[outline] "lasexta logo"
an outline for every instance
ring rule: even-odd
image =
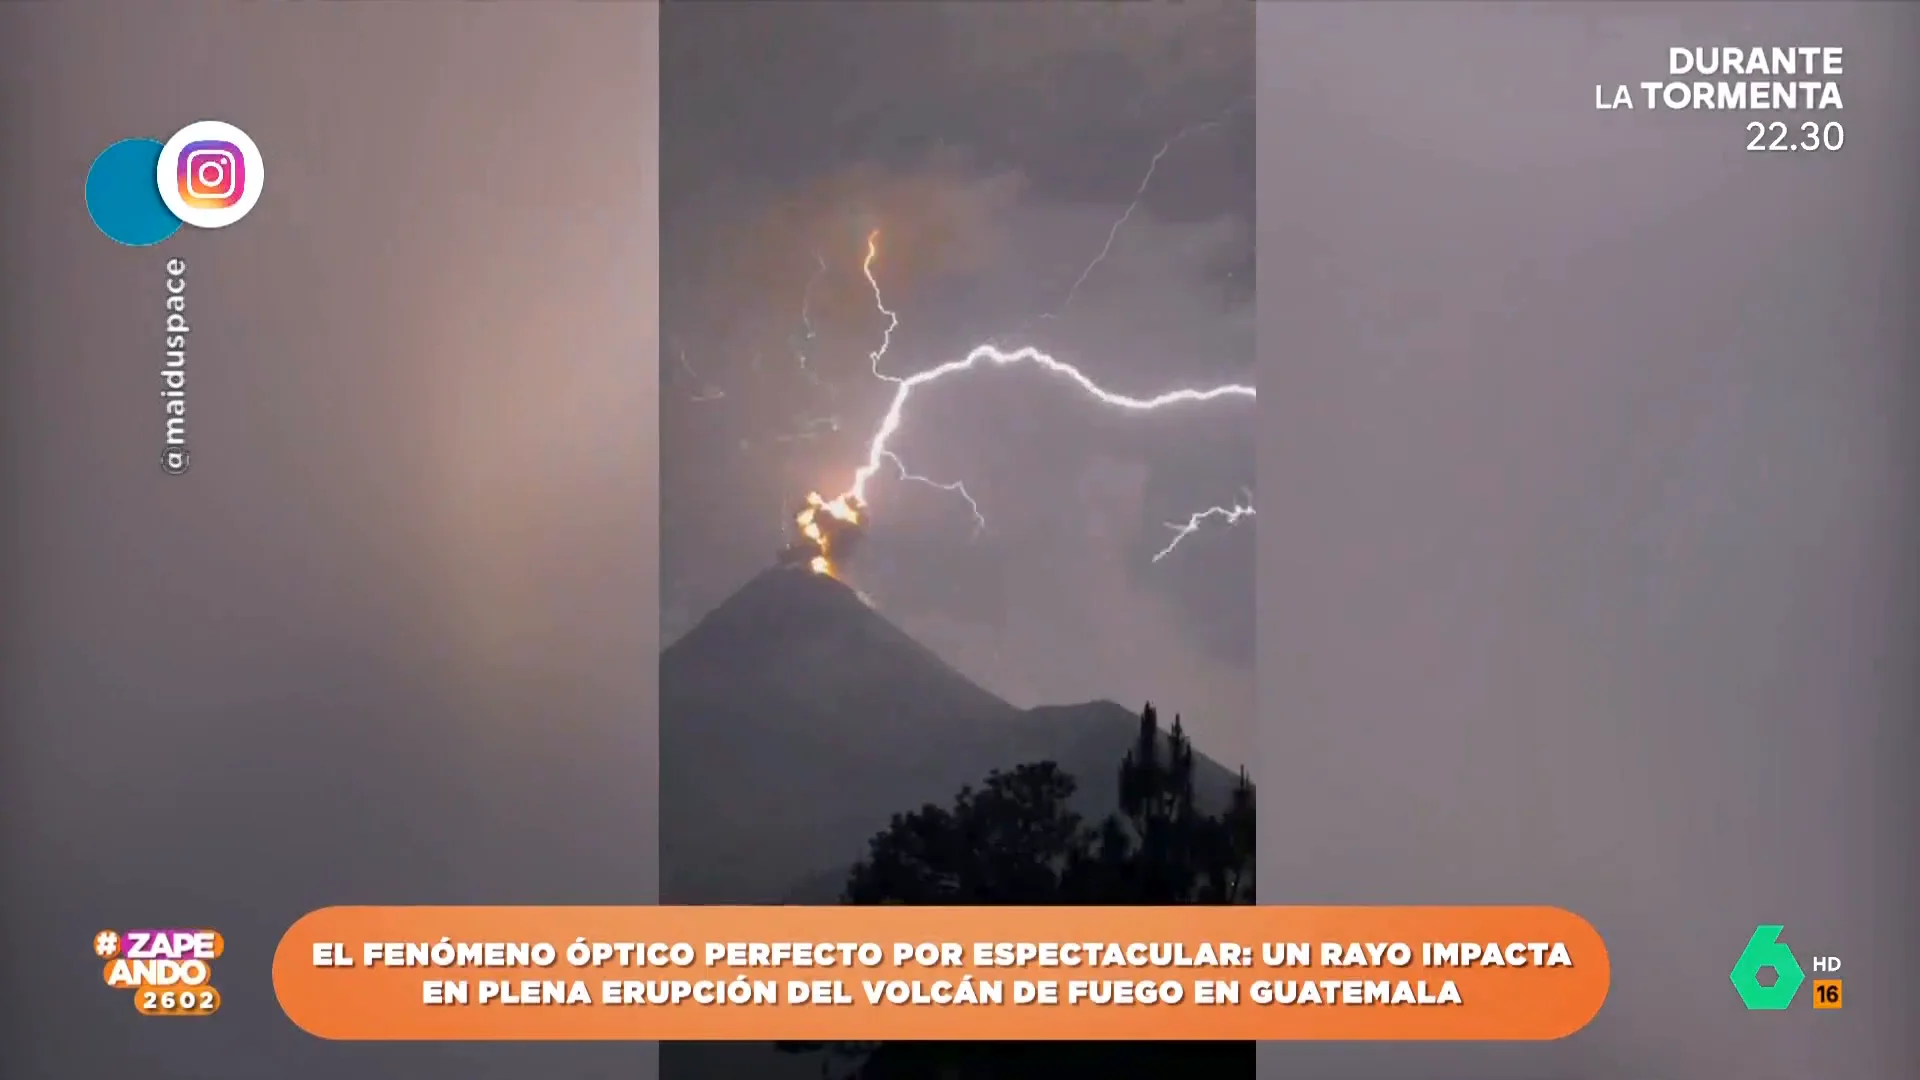
[[[1756,927],[1730,974],[1730,980],[1748,1010],[1779,1011],[1789,1007],[1805,978],[1804,972],[1791,949],[1779,939],[1784,928],[1780,925],[1763,925]],[[1771,985],[1762,985],[1759,973],[1769,968],[1775,973]]]

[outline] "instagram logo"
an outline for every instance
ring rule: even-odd
[[[201,228],[223,228],[245,216],[259,200],[264,180],[264,165],[258,148],[247,134],[235,126],[221,121],[198,121],[180,130],[164,145],[155,175],[162,198],[169,210],[185,224]]]
[[[246,184],[245,161],[240,148],[231,142],[215,140],[204,140],[191,143],[184,147],[178,159],[177,186],[180,197],[187,205],[196,209],[221,209],[236,205],[243,196]]]

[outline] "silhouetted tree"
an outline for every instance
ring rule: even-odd
[[[962,788],[950,809],[931,804],[896,816],[873,840],[867,857],[853,868],[842,899],[848,904],[1003,905],[1094,904],[1133,905],[1251,903],[1254,899],[1254,793],[1244,771],[1222,812],[1210,815],[1199,806],[1194,783],[1194,754],[1179,719],[1163,734],[1151,703],[1143,709],[1136,741],[1119,765],[1120,811],[1091,826],[1070,807],[1077,783],[1054,763],[1045,760],[990,774],[980,788]],[[793,1051],[826,1049],[822,1075],[874,1080],[1024,1080],[1081,1071],[1107,1078],[1166,1077],[1179,1070],[1210,1078],[1253,1075],[1253,1043],[887,1043],[874,1045],[782,1044]]]
[[[868,857],[853,868],[842,898],[844,903],[864,905],[889,903],[927,905],[1042,905],[1062,902],[1072,876],[1086,862],[1089,851],[1086,825],[1068,805],[1076,789],[1075,781],[1051,762],[1038,762],[990,774],[981,788],[963,787],[950,809],[930,804],[915,812],[895,815],[887,829],[871,839]]]
[[[1197,806],[1193,751],[1179,716],[1163,738],[1151,703],[1143,709],[1136,741],[1119,766],[1119,812],[1097,829],[1092,861],[1070,884],[1066,902],[1090,904],[1154,905],[1198,903],[1251,903],[1253,899],[1254,807],[1252,786],[1243,770],[1226,806],[1218,815],[1205,813]]]

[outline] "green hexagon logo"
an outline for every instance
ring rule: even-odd
[[[1748,1010],[1784,1010],[1789,1007],[1805,978],[1803,970],[1790,948],[1779,940],[1783,925],[1761,925],[1755,929],[1729,976],[1733,986]],[[1771,986],[1762,986],[1758,977],[1760,970],[1773,968],[1776,978]]]

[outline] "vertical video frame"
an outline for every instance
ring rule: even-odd
[[[671,904],[1216,904],[1254,901],[1254,793],[1244,768],[1253,740],[1254,125],[1252,5],[863,5],[665,4],[661,17],[661,903]],[[1160,1075],[1175,1066],[1252,1077],[1253,1044],[911,1044],[887,1045],[663,1044],[662,1077],[1025,1076],[1084,1064],[1109,1076]]]

